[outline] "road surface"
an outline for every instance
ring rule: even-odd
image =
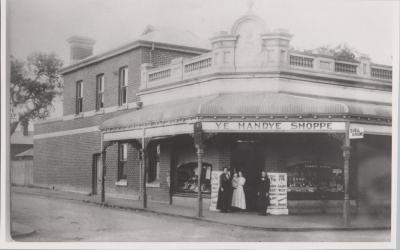
[[[15,238],[19,241],[257,241],[269,242],[274,241],[317,241],[321,242],[348,241],[390,241],[390,231],[386,230],[369,231],[334,231],[300,232],[274,232],[255,229],[224,225],[146,212],[104,207],[78,201],[55,198],[49,198],[42,196],[17,193],[11,195],[12,205],[11,217],[13,221],[27,225],[35,229],[35,233],[29,236]]]

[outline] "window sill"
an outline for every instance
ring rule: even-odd
[[[155,187],[159,188],[160,186],[160,182],[154,181],[155,182],[147,183],[146,182],[146,187]]]
[[[125,179],[121,180],[120,180],[115,183],[116,186],[127,186],[127,180]]]

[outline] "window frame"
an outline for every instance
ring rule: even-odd
[[[103,108],[104,108],[104,85],[105,79],[104,74],[98,74],[96,77],[96,111],[98,111]]]
[[[173,193],[176,194],[197,195],[198,190],[195,189],[195,186],[197,186],[198,180],[193,181],[192,177],[198,174],[197,163],[196,161],[191,161],[189,162],[184,162],[180,164],[176,165],[176,167],[174,175],[176,180],[173,185]],[[206,187],[206,190],[202,190],[202,195],[211,195],[211,174],[213,169],[213,165],[207,162],[203,162],[202,167],[202,186]],[[187,175],[185,179],[181,179],[182,175],[179,174],[187,171],[183,169],[190,169],[193,168],[192,175]],[[207,172],[209,175],[207,178]],[[185,186],[183,188],[182,184]],[[209,169],[209,171],[206,170]]]
[[[83,80],[80,80],[76,82],[76,101],[75,99],[76,104],[76,108],[75,112],[77,115],[83,112],[83,97],[84,99],[83,92]]]
[[[128,66],[124,66],[119,69],[119,106],[126,105],[128,102],[128,95],[129,77],[129,73]]]
[[[128,157],[128,143],[119,143],[118,146],[118,164],[117,181],[126,180],[127,180],[126,165],[127,167]]]

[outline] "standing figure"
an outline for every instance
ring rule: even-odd
[[[235,178],[235,176],[232,181],[232,186],[234,181],[236,182],[236,188],[234,187],[232,199],[232,207],[236,207],[243,210],[246,209],[246,204],[245,195],[243,187],[246,181],[246,180],[243,176],[242,172],[240,170],[238,173],[239,176]]]
[[[232,190],[231,182],[230,178],[230,174],[228,170],[229,169],[225,167],[222,174],[220,176],[220,184],[218,193],[217,208],[218,209],[226,213],[230,209],[232,194],[231,190]]]
[[[258,195],[257,204],[258,210],[261,216],[262,215],[267,215],[266,212],[267,208],[269,204],[269,198],[270,182],[269,178],[266,176],[266,172],[264,171],[261,172],[261,177],[258,184],[258,188],[257,197]]]

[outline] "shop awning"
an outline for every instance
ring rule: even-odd
[[[185,99],[147,106],[141,109],[126,113],[107,120],[101,125],[101,130],[106,130],[123,129],[140,126],[144,124],[173,121],[181,119],[209,116],[247,116],[280,115],[339,114],[349,114],[377,116],[391,118],[391,106],[380,105],[376,104],[368,104],[357,102],[343,102],[326,100],[281,93],[234,93],[232,94],[224,94],[202,97]]]

